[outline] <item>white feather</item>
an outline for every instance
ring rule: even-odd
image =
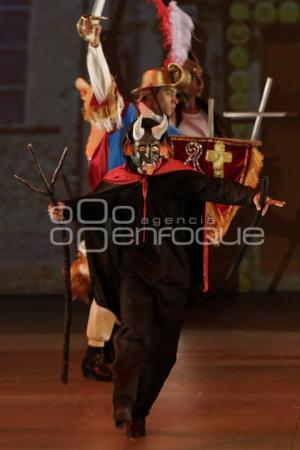
[[[192,20],[189,15],[179,8],[176,1],[171,1],[169,5],[170,15],[169,14],[170,19],[172,34],[172,44],[171,49],[168,56],[168,59],[181,65],[185,62],[188,57],[188,53],[191,47],[191,43],[192,33],[194,29],[194,25]]]

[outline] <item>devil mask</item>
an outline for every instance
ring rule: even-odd
[[[128,135],[129,141],[125,146],[124,151],[125,156],[128,156],[135,167],[140,174],[152,175],[156,168],[158,162],[161,157],[167,157],[166,152],[161,150],[166,147],[162,145],[168,125],[167,117],[164,116],[163,121],[159,124],[155,121],[151,119],[144,119],[141,115],[134,124],[132,130],[130,130]]]

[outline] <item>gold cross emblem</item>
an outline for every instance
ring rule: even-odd
[[[214,146],[214,150],[208,150],[205,157],[206,161],[214,163],[213,164],[213,172],[215,177],[224,178],[224,164],[227,163],[232,162],[232,153],[228,152],[225,151],[225,144],[221,141],[217,141]]]

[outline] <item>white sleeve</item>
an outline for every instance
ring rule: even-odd
[[[122,112],[124,108],[124,103],[122,95],[118,91],[117,86],[115,93],[112,97],[111,91],[114,91],[114,86],[115,84],[111,75],[101,44],[100,44],[95,48],[89,45],[87,59],[87,64],[91,85],[96,98],[101,108],[101,104],[108,98],[108,106],[106,109],[106,114],[94,119],[95,124],[99,128],[103,128],[109,132],[122,127]]]
[[[96,97],[97,101],[101,104],[107,96],[112,83],[112,79],[108,65],[105,57],[103,51],[101,43],[97,48],[93,48],[90,44],[88,48],[87,63],[88,70],[91,84]]]

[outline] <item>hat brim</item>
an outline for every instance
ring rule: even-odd
[[[174,84],[170,83],[171,84],[165,84],[153,85],[146,87],[139,87],[132,90],[131,93],[132,95],[137,96],[143,93],[144,91],[144,95],[147,95],[147,90],[150,94],[153,89],[164,88],[169,87],[176,88],[178,87]]]

